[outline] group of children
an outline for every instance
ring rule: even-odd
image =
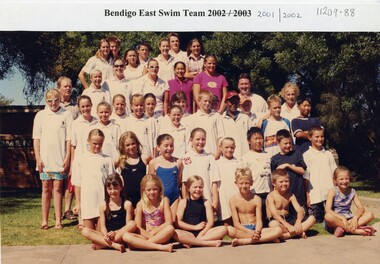
[[[252,101],[246,96],[230,90],[225,97],[225,110],[221,115],[218,111],[219,106],[212,108],[214,96],[209,90],[201,90],[195,99],[198,110],[192,114],[188,113],[187,97],[183,91],[178,91],[170,97],[168,115],[155,111],[157,97],[152,93],[135,93],[126,98],[122,93],[111,97],[108,90],[102,90],[102,71],[95,70],[91,74],[91,84],[76,101],[80,116],[73,121],[73,117],[60,106],[59,92],[53,88],[46,93],[46,108],[38,113],[34,121],[33,136],[37,166],[42,182],[42,229],[48,229],[48,216],[52,191],[54,199],[56,229],[62,229],[61,218],[62,180],[69,174],[75,187],[76,207],[82,234],[93,242],[94,249],[109,247],[125,252],[125,242],[131,248],[173,251],[172,238],[187,247],[196,246],[220,246],[222,238],[226,235],[232,237],[232,246],[256,243],[275,242],[295,236],[306,237],[306,231],[316,222],[324,221],[327,229],[339,237],[345,233],[373,235],[376,230],[367,225],[373,218],[372,212],[366,212],[354,190],[349,187],[350,175],[347,169],[336,165],[332,153],[324,148],[324,128],[320,126],[319,120],[310,118],[311,100],[304,98],[297,99],[299,92],[297,85],[288,83],[282,89],[283,105],[280,96],[272,95],[267,99],[268,113],[251,113]],[[358,208],[357,214],[353,215],[350,210],[352,200]],[[240,87],[248,77],[244,75],[239,80]],[[283,112],[287,114],[289,119],[282,117]]]

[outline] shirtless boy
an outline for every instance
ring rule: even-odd
[[[250,191],[251,186],[253,182],[251,170],[247,167],[242,169],[237,169],[235,175],[235,183],[238,187],[239,193],[235,194],[230,200],[230,207],[232,216],[233,226],[228,226],[228,235],[233,238],[232,242],[232,246],[244,245],[257,243],[272,242],[279,242],[279,238],[283,232],[279,226],[271,228],[263,228],[262,213],[262,202],[260,197]]]
[[[288,239],[294,236],[299,235],[304,238],[306,238],[305,232],[312,227],[316,220],[314,216],[306,217],[303,208],[299,204],[294,194],[289,191],[290,182],[288,173],[283,169],[278,169],[272,172],[272,182],[274,189],[267,197],[267,212],[269,223],[269,227],[282,227],[282,239]],[[292,205],[296,214],[290,214],[289,209],[290,204]]]

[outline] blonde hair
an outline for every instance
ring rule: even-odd
[[[237,168],[235,172],[235,179],[236,183],[240,178],[244,178],[242,177],[249,179],[247,180],[253,181],[252,172],[250,168]]]
[[[282,102],[281,98],[277,95],[272,95],[268,97],[267,102],[268,106],[269,106],[273,103],[277,102],[277,103],[281,104]]]
[[[124,95],[120,94],[115,94],[117,95],[114,95],[112,102],[113,103],[115,103],[115,100],[119,98],[121,98],[124,102],[125,104],[126,100],[126,99]]]
[[[297,98],[300,94],[300,90],[297,84],[296,83],[288,82],[286,82],[281,91],[281,93],[280,93],[282,98],[285,99],[285,93],[287,89],[294,89],[295,95]]]
[[[51,97],[58,98],[59,100],[60,96],[59,91],[56,89],[51,89],[47,90],[47,91],[45,95],[45,99],[46,99],[53,98]]]
[[[208,96],[210,99],[211,101],[213,97],[213,93],[208,90],[201,90],[198,95],[198,100],[201,100],[203,96]]]
[[[279,177],[284,176],[282,177],[287,177],[289,180],[289,175],[285,169],[277,169],[272,172],[272,183],[275,183]]]
[[[138,156],[141,156],[142,153],[141,148],[142,150],[142,146],[138,138],[134,132],[130,131],[125,131],[121,136],[119,140],[119,154],[120,152],[119,161],[119,166],[123,169],[124,169],[127,163],[128,156],[126,153],[124,143],[127,139],[130,139],[136,142],[137,148]]]
[[[159,189],[158,201],[160,208],[163,204],[164,198],[164,194],[163,187],[162,183],[160,179],[157,175],[153,174],[148,174],[144,176],[140,183],[140,186],[141,200],[143,204],[143,207],[150,207],[151,205],[148,198],[146,197],[145,192],[145,188],[148,182],[151,182],[155,184]]]
[[[143,95],[136,93],[138,94],[133,94],[131,97],[130,102],[131,106],[134,102],[140,102],[140,99],[143,105],[145,104],[145,100]]]
[[[339,174],[343,172],[349,173],[348,174],[351,179],[351,173],[349,169],[347,167],[343,166],[338,166],[334,171],[333,176],[333,180],[336,180]]]
[[[200,182],[201,180],[203,185],[204,185],[204,181],[203,178],[197,175],[193,175],[189,177],[188,178],[186,182],[186,185],[188,192],[190,188],[193,183],[200,180]],[[203,197],[203,192],[202,194],[202,199]],[[190,198],[190,195],[189,196]]]
[[[103,101],[104,102],[100,102],[97,106],[97,111],[99,111],[99,107],[103,106],[107,107],[107,108],[111,113],[112,109],[111,105],[107,102]]]
[[[105,136],[103,132],[99,129],[93,129],[89,132],[88,139],[89,140],[90,140],[92,136],[99,136],[103,138],[104,141]]]

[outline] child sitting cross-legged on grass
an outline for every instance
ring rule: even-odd
[[[282,239],[288,239],[294,236],[299,235],[306,239],[305,232],[313,226],[315,222],[315,217],[311,216],[307,217],[303,208],[299,204],[295,195],[289,191],[290,182],[288,173],[283,169],[278,169],[272,172],[272,183],[275,189],[267,196],[267,213],[270,227],[275,227],[280,226],[282,229]],[[290,206],[294,208],[295,213],[291,213]]]
[[[366,212],[354,188],[349,187],[350,179],[350,172],[346,167],[340,166],[335,169],[333,176],[334,186],[328,193],[326,203],[326,213],[324,217],[327,231],[334,232],[335,237],[342,237],[346,232],[348,233],[367,236],[372,235],[377,231],[373,227],[366,225],[375,217],[371,211],[367,211]],[[352,202],[356,205],[358,209],[355,215],[350,210]]]
[[[100,213],[99,226],[100,224],[100,232],[96,230],[93,230],[85,226],[82,231],[82,235],[93,242],[92,249],[113,248],[123,253],[125,250],[122,237],[125,232],[132,232],[136,229],[136,225],[133,219],[133,207],[131,202],[125,199],[122,180],[120,176],[116,173],[108,176],[105,183],[105,201],[101,204],[99,209]]]
[[[230,205],[232,216],[233,226],[228,226],[228,235],[233,238],[232,242],[232,246],[244,245],[257,243],[274,242],[279,242],[279,238],[282,233],[281,227],[263,228],[262,213],[262,202],[261,198],[250,190],[251,186],[253,182],[251,170],[247,168],[242,169],[237,169],[235,175],[235,182],[238,188],[239,192],[230,199]]]

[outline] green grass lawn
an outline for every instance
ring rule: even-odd
[[[373,180],[354,181],[354,180],[350,182],[350,186],[354,188],[360,196],[362,196],[372,198],[379,198],[380,200],[380,184],[379,180],[375,179],[371,179]]]
[[[58,230],[54,229],[53,210],[51,206],[49,221],[49,230],[40,230],[41,216],[41,206],[40,201],[41,193],[39,189],[1,189],[0,206],[1,241],[3,246],[21,246],[28,245],[32,246],[39,245],[60,245],[83,244],[89,244],[90,242],[83,238],[77,228],[77,221],[73,221],[63,220],[63,230]],[[323,235],[330,235],[323,227],[322,224],[315,224],[308,233],[308,236]],[[370,197],[380,197],[379,193],[373,192]],[[380,219],[374,219],[370,224],[380,221]],[[366,183],[361,183],[361,187],[364,189]]]
[[[85,244],[90,242],[82,237],[76,226],[78,221],[73,221],[63,220],[63,230],[58,230],[54,229],[55,222],[53,219],[53,207],[51,207],[49,219],[49,230],[40,230],[41,218],[41,202],[40,204],[41,193],[39,189],[16,189],[8,190],[1,189],[0,208],[1,238],[1,244],[6,246],[37,245],[57,245],[80,244]]]

